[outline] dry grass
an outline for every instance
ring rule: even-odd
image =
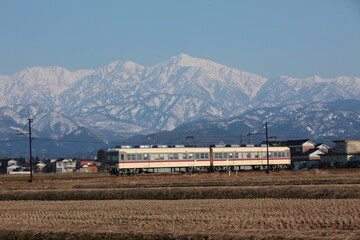
[[[86,233],[140,233],[145,236],[166,235],[175,238],[182,236],[219,239],[224,238],[238,238],[256,236],[268,237],[276,239],[287,238],[335,239],[339,238],[360,239],[360,200],[321,200],[273,199],[213,200],[192,200],[164,201],[142,200],[82,201],[1,201],[0,206],[0,229],[5,230],[16,230],[42,232],[74,232],[79,234]]]
[[[21,176],[20,180],[18,176],[0,175],[0,191],[15,190],[55,189],[78,189],[82,188],[86,189],[103,188],[129,188],[162,187],[190,187],[213,186],[263,186],[286,185],[297,185],[346,184],[360,184],[360,168],[358,169],[317,170],[301,171],[285,171],[273,172],[268,175],[263,172],[240,172],[236,173],[232,172],[230,177],[228,173],[212,173],[190,174],[142,174],[131,176],[124,176],[118,177],[103,173],[89,174],[35,174],[33,183],[29,184],[27,181],[28,177]]]
[[[209,187],[175,187],[141,188],[107,189],[67,189],[63,190],[59,189],[51,190],[46,189],[38,190],[20,190],[0,191],[0,200],[91,200],[111,200],[116,199],[120,200],[133,199],[162,200],[199,199],[244,199],[267,198],[286,198],[317,199],[360,199],[360,185],[310,185],[294,186],[282,185],[280,186],[241,186],[237,187],[231,186]]]
[[[52,174],[35,174],[33,183],[27,183],[27,177],[9,176],[0,176],[0,200],[18,200],[16,201],[0,201],[0,239],[26,239],[37,240],[50,239],[55,240],[66,239],[70,240],[121,239],[284,239],[360,239],[360,169],[343,169],[337,170],[286,171],[274,172],[268,175],[262,172],[221,173],[195,174],[146,174],[118,177],[105,174],[66,174],[62,175]]]
[[[0,200],[88,200],[133,199],[164,199],[162,200],[224,198],[228,199],[249,198],[307,198],[311,199],[360,198],[360,169],[336,170],[287,171],[273,172],[268,175],[263,172],[242,172],[230,174],[226,173],[180,174],[146,174],[118,177],[101,174],[79,175],[74,174],[64,175],[51,174],[45,175],[35,175],[35,180],[31,184],[24,180],[11,180],[9,176],[6,181],[0,182]]]

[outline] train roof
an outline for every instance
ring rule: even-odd
[[[266,145],[257,146],[251,145],[253,146],[228,146],[226,147],[222,145],[216,145],[215,147],[187,147],[183,146],[179,147],[164,147],[166,146],[156,147],[118,147],[107,150],[110,151],[114,151],[134,153],[136,152],[140,153],[153,152],[162,152],[166,153],[175,152],[185,152],[183,151],[192,152],[205,152],[209,151],[209,148],[211,148],[216,151],[230,152],[233,151],[266,151]],[[282,151],[287,150],[290,148],[283,146],[269,146],[269,150],[274,151]]]

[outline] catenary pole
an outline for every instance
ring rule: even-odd
[[[30,162],[30,177],[28,181],[30,183],[32,182],[33,178],[33,169],[32,152],[32,139],[31,124],[33,121],[33,119],[28,119],[29,129],[29,146],[30,150],[29,148]]]

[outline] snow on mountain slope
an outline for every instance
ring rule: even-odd
[[[317,101],[322,102],[339,99],[360,99],[360,78],[352,77],[339,77],[331,79],[326,79],[316,76],[304,79],[300,79],[283,76],[272,79],[268,79],[207,60],[195,58],[184,54],[180,54],[153,66],[145,67],[130,61],[116,61],[97,70],[84,70],[71,72],[59,67],[40,67],[30,68],[8,76],[0,76],[0,106],[6,106],[12,104],[30,105],[39,103],[57,111],[63,118],[50,111],[39,116],[38,123],[47,118],[41,129],[47,132],[53,131],[52,138],[60,137],[74,129],[76,124],[99,134],[103,134],[105,138],[123,136],[129,136],[140,133],[144,134],[162,130],[171,130],[183,123],[205,119],[220,119],[238,115],[255,107],[271,106],[275,107],[290,104],[294,107]],[[256,122],[261,118],[256,114],[248,117]],[[18,118],[15,112],[22,110],[17,107],[11,115]],[[71,118],[75,125],[68,123]],[[253,123],[248,121],[248,126]],[[58,121],[50,119],[61,119]]]
[[[5,106],[9,104],[20,104],[41,103],[51,107],[61,104],[58,95],[65,90],[72,84],[81,78],[93,72],[93,70],[80,70],[75,72],[71,72],[61,67],[31,67],[33,68],[28,68],[8,76],[0,76],[0,106]]]
[[[267,106],[265,105],[275,106],[279,104],[300,102],[327,101],[332,101],[338,99],[360,99],[360,78],[343,76],[330,79],[324,79],[318,76],[302,79],[293,78],[286,76],[282,76],[274,79],[269,79],[263,86],[254,100],[258,105]]]
[[[13,120],[16,124],[24,126],[27,124],[27,119],[30,118],[36,119],[35,120],[32,125],[34,130],[43,133],[41,134],[50,138],[57,139],[66,135],[70,133],[80,127],[79,125],[59,112],[54,111],[47,107],[39,104],[33,104],[28,106],[18,105],[11,105],[4,107],[0,107],[0,116],[6,117]]]
[[[151,67],[144,67],[131,62],[115,62],[80,80],[60,95],[65,103],[61,111],[81,122],[84,118],[90,126],[95,126],[96,122],[91,123],[87,120],[94,114],[107,116],[108,122],[104,127],[114,120],[136,125],[153,130],[172,129],[181,123],[206,117],[217,118],[242,112],[249,104],[251,99],[266,80],[254,74],[243,72],[206,60],[193,58],[183,53],[164,62]],[[85,116],[88,111],[89,117]]]

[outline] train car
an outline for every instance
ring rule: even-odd
[[[109,171],[115,175],[143,172],[190,172],[213,171],[223,171],[232,170],[234,171],[250,169],[266,169],[269,167],[272,169],[282,169],[287,168],[291,163],[289,147],[268,147],[269,159],[267,159],[266,154],[267,149],[266,146],[237,147],[214,146],[216,147],[188,147],[180,146],[174,147],[156,146],[155,148],[150,146],[133,148],[126,146],[121,146],[107,151],[107,161],[110,165]]]

